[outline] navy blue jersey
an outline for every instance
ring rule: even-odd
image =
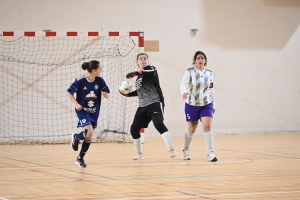
[[[82,110],[87,112],[89,115],[92,121],[97,121],[100,112],[101,98],[101,91],[108,93],[110,93],[109,89],[104,80],[102,77],[95,77],[94,81],[92,82],[88,81],[86,77],[86,74],[85,74],[81,76],[75,79],[75,80],[70,86],[67,91],[71,94],[77,93],[76,94],[76,100],[83,108]]]

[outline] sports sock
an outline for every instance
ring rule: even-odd
[[[208,155],[212,152],[213,152],[214,142],[214,138],[212,132],[213,131],[206,131],[208,132],[204,132],[204,133],[206,144]]]
[[[75,135],[75,139],[77,140],[81,140],[85,139],[85,131],[80,132],[79,134]]]
[[[87,142],[84,140],[83,142],[79,156],[82,158],[84,157],[90,146],[91,142]]]
[[[140,136],[141,134],[140,140],[141,138],[141,143],[144,144],[145,143],[145,139],[144,128],[141,128],[140,131]]]
[[[140,138],[138,139],[133,139],[134,143],[135,150],[138,152],[142,152],[142,148],[141,139]]]
[[[161,135],[165,142],[167,146],[167,147],[171,149],[171,148],[175,148],[174,147],[171,135],[169,131],[166,132],[162,134]]]
[[[184,149],[189,149],[189,147],[190,145],[194,134],[193,134],[188,131],[185,133],[185,142],[184,146],[185,144]]]

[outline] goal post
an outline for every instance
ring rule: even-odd
[[[102,98],[98,127],[96,128],[93,141],[104,142],[121,142],[132,141],[129,131],[137,105],[137,98],[125,98],[118,92],[119,83],[124,80],[127,73],[137,69],[136,58],[137,54],[144,51],[144,32],[138,31],[129,32],[107,31],[101,31],[80,32],[72,31],[0,31],[0,75],[1,79],[0,90],[0,144],[13,143],[31,143],[35,144],[44,143],[54,144],[70,142],[70,135],[76,131],[81,131],[76,128],[78,120],[71,102],[66,93],[67,89],[75,79],[86,72],[81,69],[81,63],[93,60],[99,60],[103,67],[103,76],[111,92],[109,99]]]

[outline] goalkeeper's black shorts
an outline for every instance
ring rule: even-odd
[[[160,102],[156,102],[151,104],[144,107],[138,107],[131,127],[131,133],[134,139],[140,135],[139,131],[140,131],[141,128],[146,128],[150,122],[151,121],[152,121],[155,127],[160,134],[164,133],[164,132],[168,131],[167,127],[164,125],[163,108],[162,103]]]

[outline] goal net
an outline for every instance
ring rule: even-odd
[[[72,132],[82,131],[76,128],[78,120],[72,103],[66,93],[67,89],[75,79],[86,72],[81,69],[81,63],[93,60],[99,60],[103,68],[102,76],[106,82],[111,92],[108,99],[102,98],[98,127],[95,130],[93,142],[131,142],[131,137],[129,131],[138,102],[137,98],[125,98],[118,91],[119,83],[125,80],[126,74],[137,69],[136,56],[143,48],[143,32],[130,32],[126,33],[114,32],[88,32],[79,34],[75,32],[69,32],[62,34],[55,32],[42,32],[39,37],[35,32],[24,32],[20,34],[9,32],[0,32],[0,118],[0,144],[52,144],[69,143]],[[133,90],[136,90],[133,81]]]

